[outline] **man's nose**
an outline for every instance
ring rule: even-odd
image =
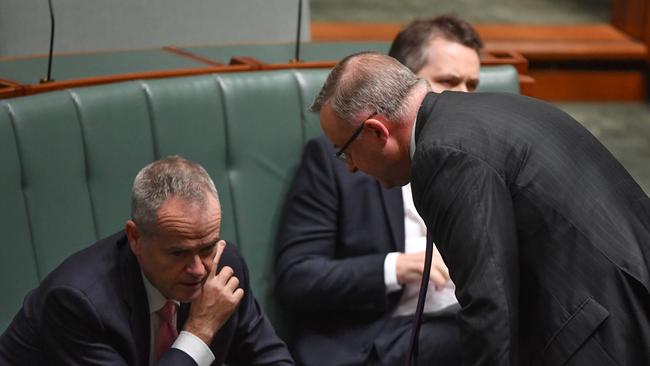
[[[466,83],[460,83],[453,89],[454,91],[465,92],[469,92],[469,88],[468,88]]]
[[[206,271],[206,269],[200,256],[195,254],[192,258],[191,262],[187,264],[186,271],[193,276],[197,277],[201,277],[205,275]]]

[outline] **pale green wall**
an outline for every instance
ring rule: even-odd
[[[195,45],[252,42],[294,41],[297,25],[298,0],[53,0],[56,22],[55,52],[70,52],[115,49],[151,48],[167,45]],[[0,0],[0,57],[48,53],[50,22],[47,0]],[[305,0],[303,8],[303,39],[309,39],[309,1]]]

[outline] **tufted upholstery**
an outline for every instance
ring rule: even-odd
[[[305,111],[329,72],[325,69],[238,73],[130,82],[68,90],[0,101],[0,203],[0,229],[2,233],[0,263],[1,292],[0,303],[0,331],[4,330],[19,307],[26,292],[35,286],[68,255],[122,228],[129,215],[130,186],[136,173],[149,162],[174,153],[203,164],[219,188],[223,212],[222,237],[238,244],[250,267],[252,286],[260,302],[273,320],[277,320],[272,291],[275,228],[285,193],[299,160],[303,142],[320,133],[317,116]],[[482,68],[482,90],[518,91],[517,73],[511,66]]]

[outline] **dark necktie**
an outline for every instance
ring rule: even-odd
[[[157,335],[154,346],[155,361],[157,362],[161,357],[171,346],[177,337],[178,333],[176,326],[173,320],[176,309],[176,304],[171,301],[167,301],[161,309],[157,311],[159,318],[159,326]]]
[[[411,342],[407,356],[405,366],[413,366],[417,364],[418,344],[419,334],[423,311],[425,303],[429,280],[432,260],[433,246],[433,241],[429,231],[427,230],[425,261],[416,310],[413,322]]]

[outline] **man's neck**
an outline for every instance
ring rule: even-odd
[[[404,133],[400,137],[400,146],[404,146],[408,152],[409,157],[413,157],[414,150],[411,146],[415,144],[414,138],[415,136],[415,125],[419,109],[425,97],[431,90],[428,84],[419,83],[414,89],[407,100],[407,109],[409,112],[404,122],[406,127]]]

